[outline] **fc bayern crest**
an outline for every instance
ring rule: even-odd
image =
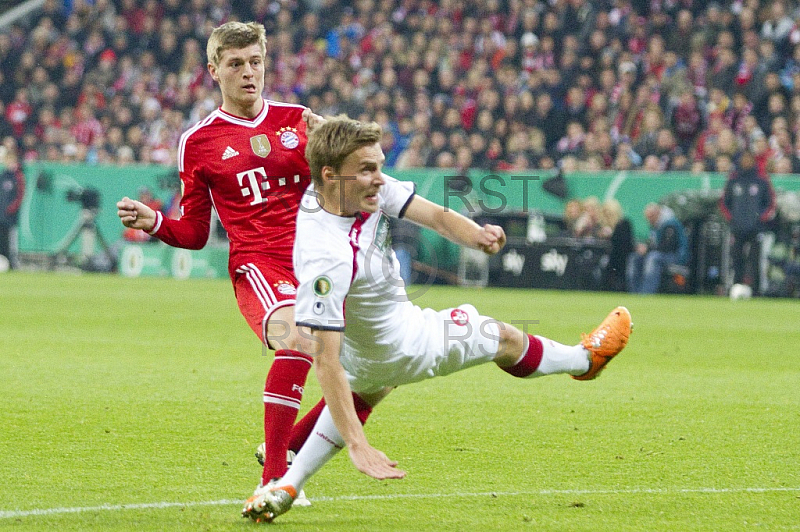
[[[289,128],[282,128],[278,133],[280,141],[283,146],[288,149],[292,149],[296,148],[299,144],[299,137],[296,128],[287,127]]]
[[[296,294],[296,289],[293,284],[288,281],[282,280],[274,284],[279,293],[286,295],[292,295]]]
[[[460,309],[456,308],[451,311],[451,319],[453,323],[460,326],[466,326],[469,322],[469,318],[468,314],[464,311]]]

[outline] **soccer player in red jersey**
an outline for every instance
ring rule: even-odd
[[[248,324],[264,343],[275,351],[275,359],[267,376],[264,392],[265,461],[262,476],[262,485],[284,474],[288,447],[312,359],[296,349],[298,338],[293,314],[297,282],[293,273],[292,258],[296,216],[303,193],[310,181],[310,171],[304,155],[308,129],[324,120],[303,106],[270,101],[263,98],[266,46],[265,28],[259,23],[228,22],[212,31],[207,47],[208,70],[221,89],[223,103],[221,107],[186,131],[179,140],[178,165],[182,186],[181,219],[171,219],[143,204],[126,197],[117,203],[119,217],[126,227],[143,230],[172,246],[191,249],[203,248],[209,236],[211,209],[215,208],[230,240],[229,271],[238,305]],[[322,411],[320,406],[312,411],[312,417]],[[315,420],[310,418],[305,425],[310,428]]]

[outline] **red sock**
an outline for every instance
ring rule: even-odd
[[[297,453],[303,445],[310,434],[316,422],[325,406],[325,401],[323,397],[301,420],[296,423],[292,430],[288,448]],[[363,426],[372,412],[372,408],[356,394],[352,393],[353,397],[356,413]]]
[[[353,393],[353,397],[356,413],[359,420],[363,426],[366,422],[368,418],[372,411],[372,407],[361,398],[357,394]]]
[[[303,387],[312,364],[312,358],[295,350],[278,350],[267,377],[264,392],[265,462],[261,482],[266,483],[273,478],[279,478],[287,471],[286,454],[291,431],[299,409],[303,393]]]
[[[516,377],[523,378],[533,374],[538,368],[541,362],[543,354],[543,346],[541,340],[530,334],[528,335],[529,345],[527,351],[518,363],[510,367],[500,368],[508,373]]]
[[[296,423],[292,429],[290,438],[288,448],[296,453],[298,452],[310,434],[316,422],[325,406],[325,401],[323,397],[301,420]]]

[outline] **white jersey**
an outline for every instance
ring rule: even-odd
[[[321,330],[345,331],[340,358],[354,392],[376,392],[386,386],[395,386],[446,374],[492,360],[498,345],[498,330],[494,321],[482,316],[470,305],[438,312],[413,305],[408,299],[395,255],[390,246],[389,216],[401,217],[414,196],[414,185],[385,176],[386,181],[379,191],[379,211],[350,217],[337,216],[322,209],[312,185],[307,189],[298,212],[294,254],[294,268],[298,283],[295,311],[296,325]]]
[[[313,185],[306,190],[297,219],[296,245],[294,249],[294,268],[299,284],[295,314],[297,324],[327,330],[346,330],[346,345],[360,351],[359,346],[369,345],[370,357],[385,360],[384,356],[396,350],[404,335],[403,318],[411,304],[408,300],[404,284],[399,274],[399,267],[391,246],[389,216],[401,217],[414,195],[414,184],[387,177],[379,193],[379,210],[374,213],[361,213],[353,217],[338,216],[321,209]]]

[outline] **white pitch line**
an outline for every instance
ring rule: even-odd
[[[385,495],[348,496],[328,497],[322,496],[311,498],[312,501],[330,501],[375,500],[409,498],[434,498],[457,497],[480,497],[489,496],[493,497],[506,496],[537,495],[599,495],[610,494],[614,495],[621,494],[670,494],[693,493],[753,493],[776,492],[800,492],[800,487],[796,488],[692,488],[671,490],[667,489],[650,489],[646,488],[625,490],[551,490],[508,492],[458,493],[446,494],[407,494]]]
[[[39,516],[72,513],[107,511],[135,510],[142,509],[160,509],[176,507],[215,506],[241,504],[241,500],[220,500],[216,501],[211,501],[189,502],[184,503],[176,502],[167,502],[132,504],[116,505],[106,504],[98,506],[84,507],[69,507],[13,511],[0,511],[0,519],[5,518],[15,518],[31,516]]]
[[[330,497],[322,496],[310,498],[314,502],[406,499],[485,497],[514,496],[569,495],[668,494],[702,493],[715,494],[738,493],[800,492],[800,487],[777,487],[773,488],[697,488],[675,489],[650,489],[646,488],[623,490],[552,490],[500,492],[416,494],[372,495],[357,496],[359,495]],[[183,502],[165,502],[116,505],[107,504],[87,507],[69,507],[27,510],[14,510],[0,511],[0,519],[4,519],[74,513],[151,509],[161,509],[179,507],[214,506],[237,505],[242,504],[242,500],[223,499],[215,501]]]

